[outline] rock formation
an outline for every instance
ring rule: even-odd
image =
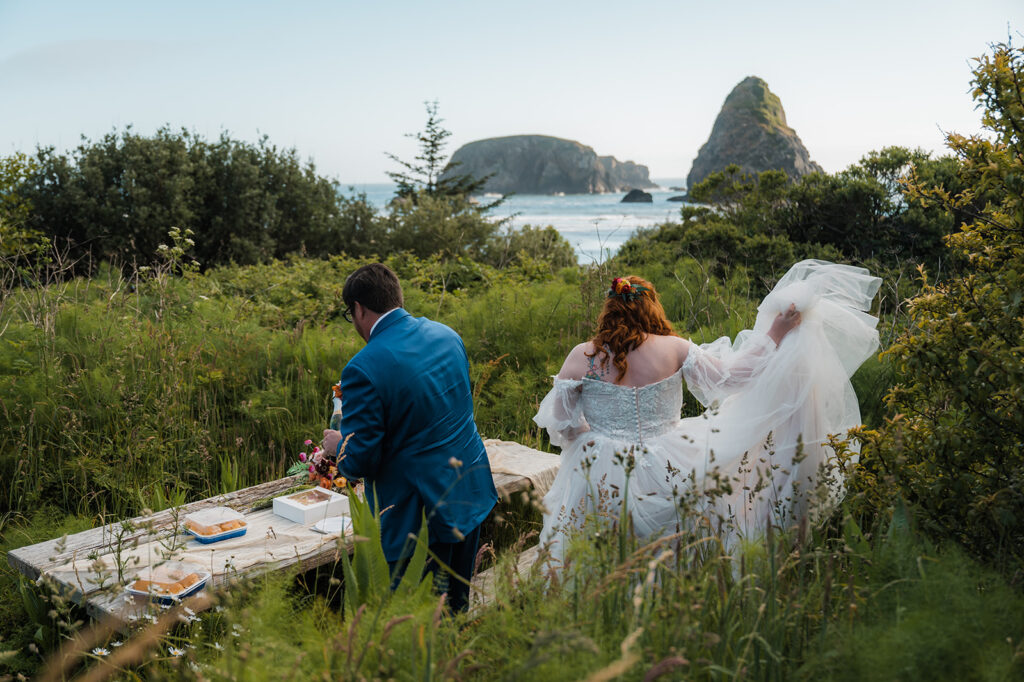
[[[651,194],[639,189],[631,189],[623,198],[620,203],[653,203],[653,197]]]
[[[687,187],[691,188],[710,174],[733,164],[739,165],[743,172],[751,175],[767,170],[783,170],[792,180],[813,172],[822,172],[821,166],[810,160],[808,152],[793,129],[788,127],[780,98],[770,91],[762,79],[750,76],[739,83],[727,97],[715,122],[709,139],[700,149],[687,178]]]
[[[464,145],[453,154],[451,161],[455,165],[449,173],[482,177],[493,174],[484,187],[483,192],[531,194],[573,194],[618,192],[638,188],[657,187],[650,181],[648,168],[629,161],[621,162],[610,156],[599,157],[592,148],[575,141],[540,135],[519,135],[479,140]]]

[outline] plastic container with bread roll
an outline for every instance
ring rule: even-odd
[[[198,565],[184,562],[167,562],[156,567],[143,569],[138,578],[129,583],[126,588],[129,593],[138,597],[144,597],[162,604],[172,604],[195,593],[203,588],[212,574]]]
[[[198,542],[206,544],[240,536],[246,534],[247,526],[244,515],[228,507],[220,506],[206,509],[188,514],[184,518],[186,532],[194,536]]]

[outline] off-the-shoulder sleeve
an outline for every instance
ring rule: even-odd
[[[682,368],[683,376],[691,393],[704,407],[709,407],[743,388],[748,382],[759,374],[770,360],[776,347],[775,342],[764,333],[745,331],[739,334],[734,345],[727,337],[722,337],[713,342],[701,345],[691,344]]]
[[[547,429],[552,444],[563,448],[582,433],[588,431],[589,427],[583,415],[580,398],[582,386],[582,381],[555,378],[553,387],[541,402],[537,413],[533,419],[541,427]]]

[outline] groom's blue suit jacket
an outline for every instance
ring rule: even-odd
[[[381,511],[382,542],[387,561],[396,561],[415,547],[406,541],[410,533],[417,534],[421,524],[421,511],[425,509],[431,542],[455,542],[477,527],[493,508],[497,498],[487,454],[475,425],[466,351],[459,335],[445,325],[423,318],[416,318],[399,308],[379,321],[365,346],[348,363],[342,371],[343,413],[341,431],[344,437],[352,434],[338,468],[347,478],[365,478],[367,495],[376,494]]]

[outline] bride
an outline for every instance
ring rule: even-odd
[[[533,420],[549,432],[552,444],[561,447],[563,461],[553,486],[544,499],[545,513],[541,539],[556,560],[563,559],[565,539],[592,514],[618,519],[625,502],[635,533],[642,539],[677,530],[685,512],[682,499],[696,500],[700,513],[725,520],[722,537],[727,543],[762,531],[768,524],[787,525],[825,509],[843,492],[827,437],[860,425],[859,408],[849,377],[878,347],[877,319],[867,313],[881,281],[862,268],[807,259],[794,265],[759,306],[754,328],[740,333],[733,344],[725,337],[701,346],[675,335],[651,283],[637,277],[616,278],[608,292],[593,338],[571,350]],[[684,381],[691,394],[707,409],[700,417],[680,419]]]

